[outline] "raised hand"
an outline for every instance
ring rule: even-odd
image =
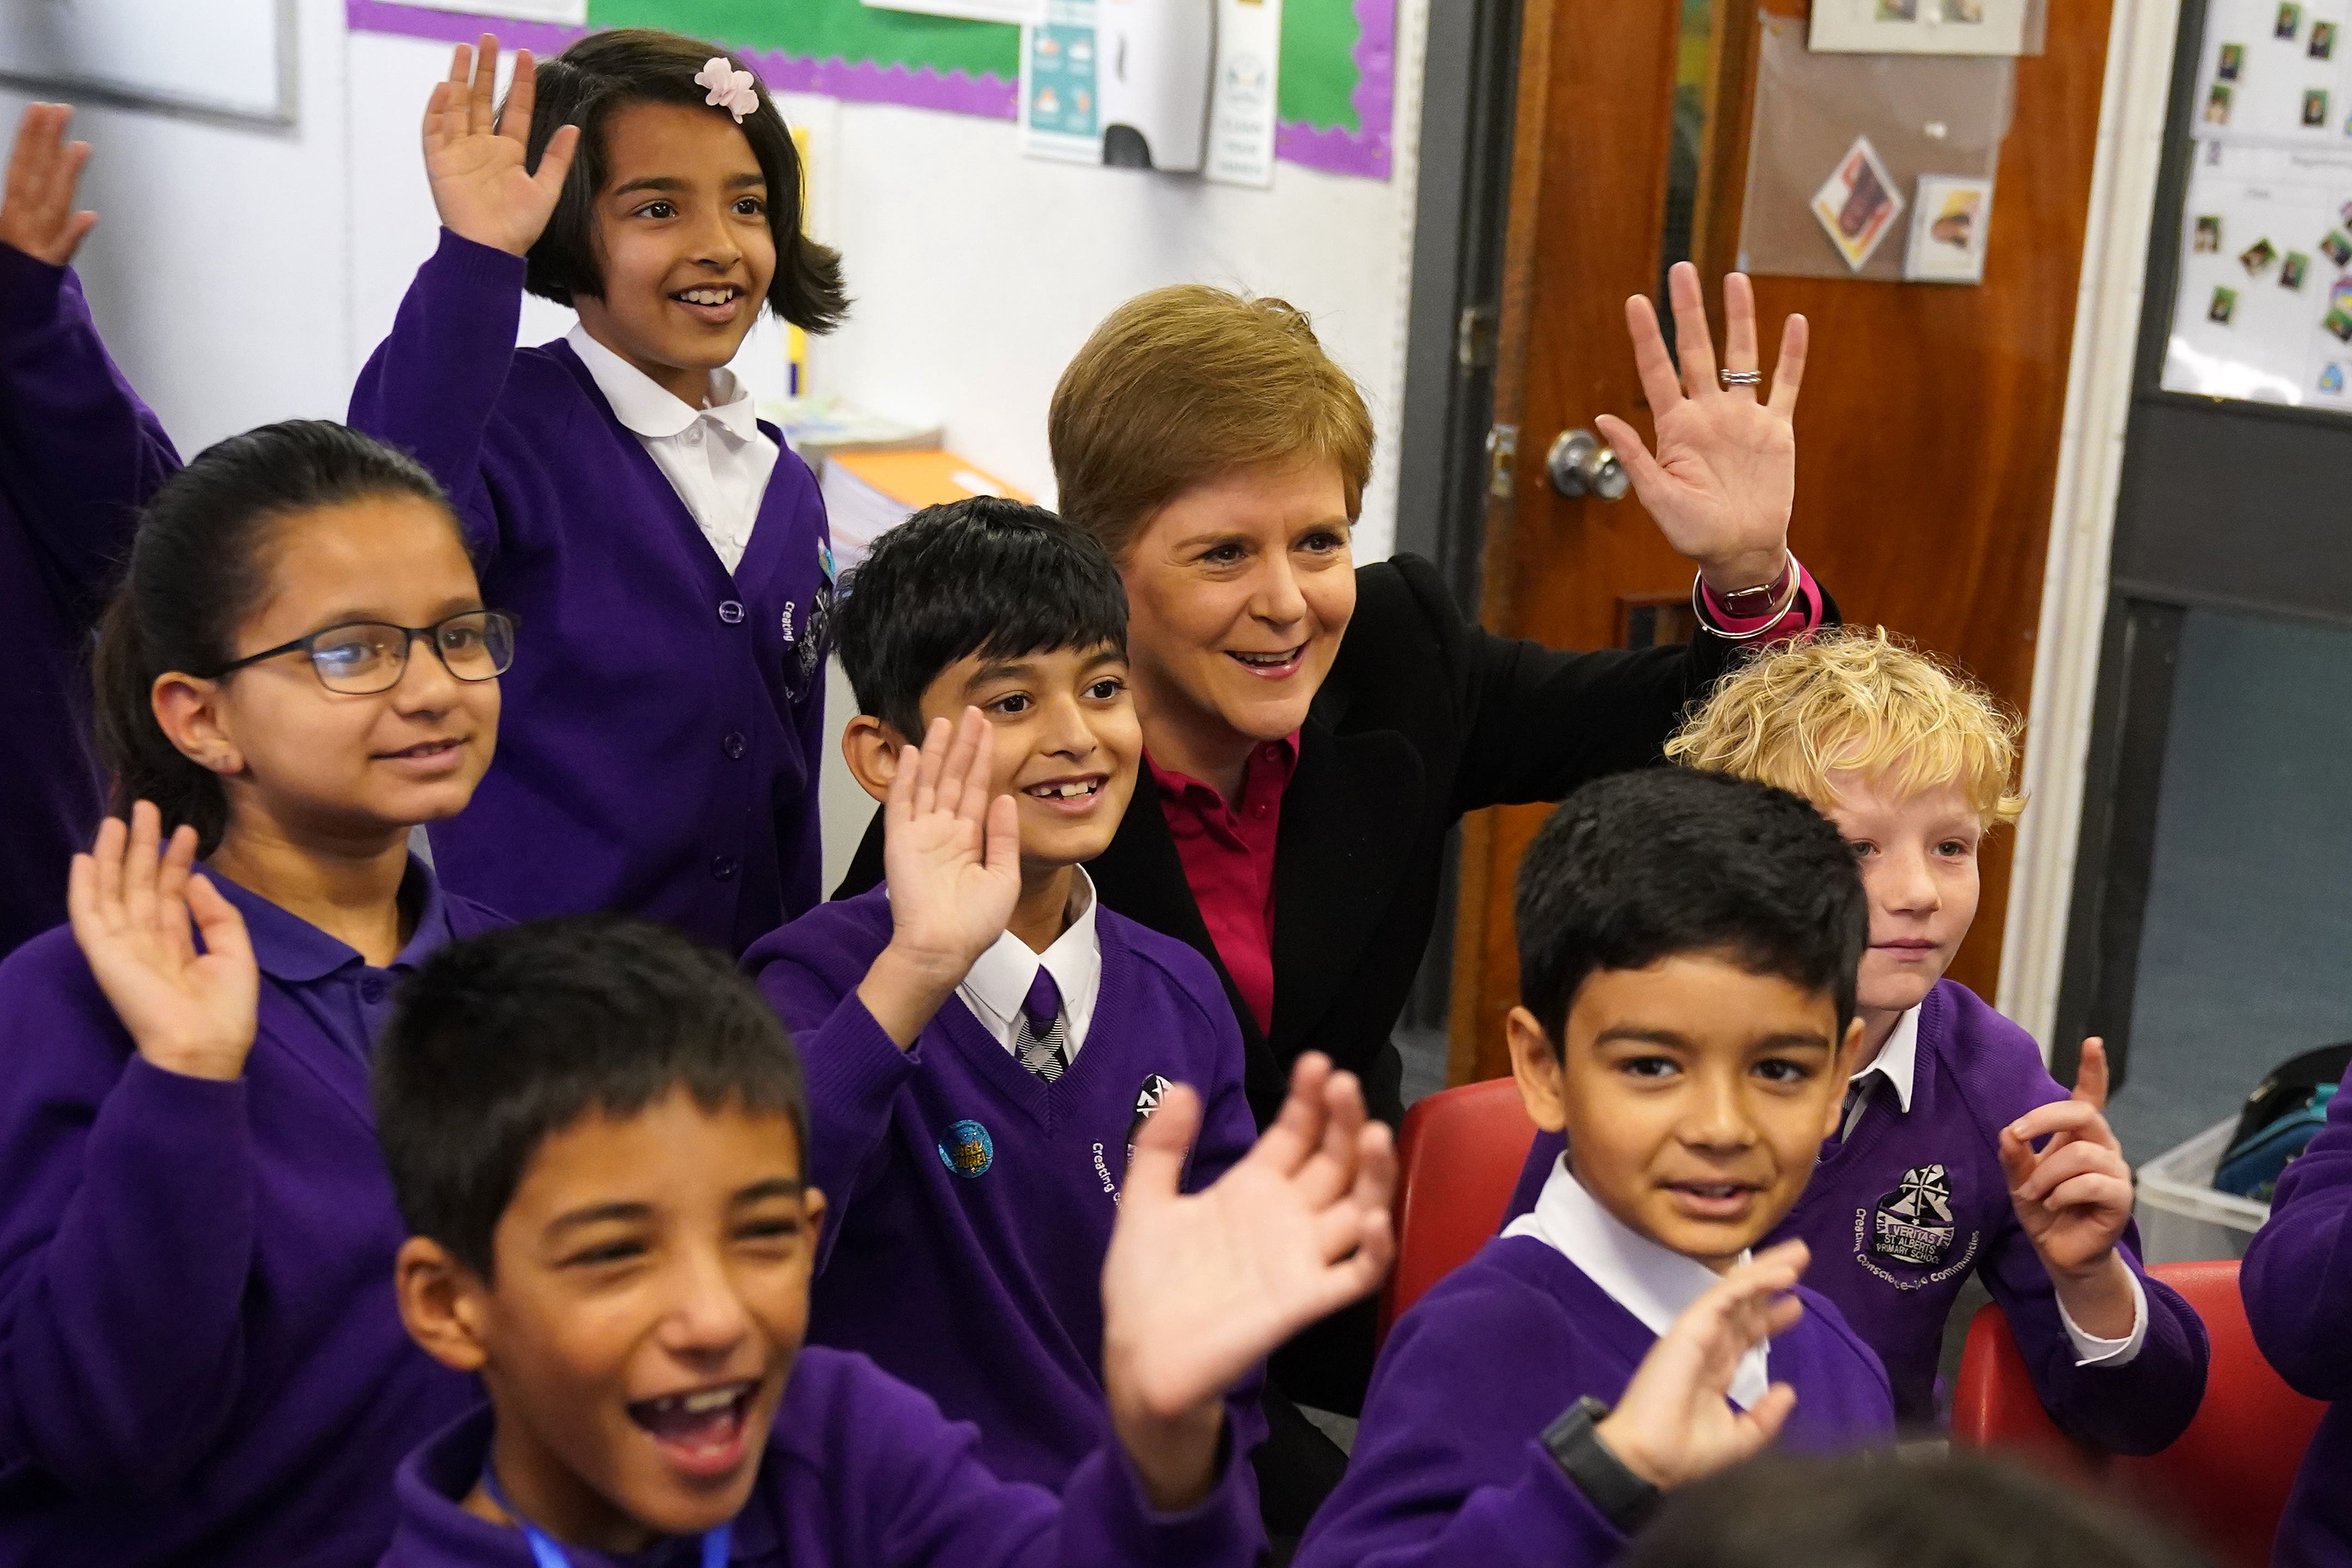
[[[154,1066],[180,1075],[225,1080],[238,1078],[256,1036],[258,973],[242,918],[205,876],[193,870],[197,834],[184,825],[162,847],[159,812],[144,801],[135,804],[130,826],[111,816],[102,824],[91,851],[73,857],[67,901],[71,929],[97,982],[144,1058]],[[205,943],[200,954],[192,937],[192,923]]]
[[[1224,1394],[1245,1372],[1297,1331],[1376,1288],[1393,1258],[1389,1204],[1395,1179],[1394,1152],[1388,1127],[1367,1118],[1358,1080],[1310,1052],[1296,1064],[1286,1106],[1252,1151],[1204,1192],[1185,1196],[1178,1190],[1186,1153],[1202,1113],[1197,1095],[1186,1086],[1172,1088],[1137,1137],[1103,1273],[1105,1387],[1115,1426],[1156,1505],[1171,1509],[1197,1500],[1209,1485]]]
[[[557,129],[548,141],[535,174],[525,167],[535,100],[535,65],[529,50],[519,50],[503,114],[493,102],[499,44],[485,33],[478,49],[460,44],[454,52],[449,78],[435,86],[423,121],[424,152],[432,193],[443,226],[465,238],[522,257],[536,241],[552,215],[576,149],[579,129],[570,124]]]
[[[74,208],[78,182],[92,151],[88,142],[64,141],[73,111],[68,105],[37,102],[28,107],[21,120],[10,158],[4,196],[0,196],[0,242],[56,268],[68,265],[99,218],[95,212]]]
[[[958,722],[934,720],[921,748],[903,747],[884,803],[884,861],[893,927],[891,941],[858,990],[870,1013],[902,1048],[908,1047],[973,964],[1004,930],[1021,893],[1017,805],[1009,795],[993,793],[994,729],[977,708],[967,708]]]
[[[1715,349],[1696,268],[1685,261],[1673,267],[1668,282],[1682,369],[1679,381],[1649,298],[1635,295],[1626,302],[1626,316],[1643,387],[1654,419],[1655,456],[1625,420],[1604,414],[1595,423],[1625,467],[1643,506],[1676,550],[1697,563],[1709,586],[1726,594],[1772,582],[1781,571],[1793,502],[1796,453],[1792,422],[1805,363],[1810,331],[1803,315],[1788,317],[1768,399],[1760,401],[1753,385],[1719,385]],[[1725,276],[1725,369],[1745,373],[1759,369],[1753,289],[1746,275]]]
[[[1683,1312],[1646,1354],[1613,1410],[1594,1430],[1626,1468],[1664,1490],[1687,1483],[1751,1457],[1771,1442],[1797,1403],[1789,1384],[1775,1383],[1751,1410],[1739,1411],[1727,1398],[1740,1361],[1751,1349],[1794,1325],[1803,1310],[1791,1292],[1810,1257],[1802,1241],[1789,1241],[1761,1252],[1730,1271]]]
[[[2103,1111],[2110,1079],[2102,1040],[2094,1037],[2084,1042],[2076,1086],[2069,1099],[2038,1107],[2001,1131],[2000,1152],[2018,1220],[2065,1297],[2069,1278],[2105,1273],[2112,1291],[2120,1289],[2124,1330],[2111,1338],[2129,1332],[2130,1296],[2115,1251],[2132,1213],[2133,1191],[2129,1168]],[[2069,1311],[2087,1332],[2103,1333],[2066,1296]],[[2032,1142],[2046,1136],[2050,1142],[2036,1154]]]

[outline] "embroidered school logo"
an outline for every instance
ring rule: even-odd
[[[1874,1250],[1900,1262],[1920,1268],[1933,1268],[1942,1263],[1951,1248],[1956,1230],[1947,1167],[1939,1163],[1906,1170],[1897,1188],[1879,1198],[1874,1216]]]
[[[975,1179],[984,1174],[992,1165],[993,1156],[992,1138],[978,1121],[960,1120],[950,1126],[937,1145],[941,1160],[952,1173],[968,1179]]]
[[[1156,1072],[1145,1076],[1135,1096],[1132,1118],[1126,1134],[1126,1152],[1128,1160],[1131,1163],[1136,1140],[1147,1121],[1160,1108],[1166,1093],[1172,1086],[1170,1079]]]

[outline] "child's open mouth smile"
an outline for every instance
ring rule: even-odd
[[[439,777],[456,771],[464,763],[465,739],[452,737],[422,742],[399,751],[378,754],[375,760],[389,763],[403,773],[414,778],[425,779]]]
[[[742,310],[748,294],[741,287],[730,283],[698,285],[672,292],[667,297],[700,322],[713,326],[731,325]]]
[[[740,1465],[749,1448],[748,1415],[760,1386],[756,1381],[746,1379],[630,1403],[626,1407],[630,1419],[652,1436],[667,1462],[677,1470],[692,1479],[717,1479],[732,1474]]]
[[[1686,1218],[1721,1223],[1745,1221],[1754,1208],[1757,1196],[1762,1189],[1758,1184],[1730,1181],[1680,1181],[1663,1184],[1677,1211]]]
[[[1055,814],[1073,817],[1083,817],[1092,812],[1108,781],[1108,773],[1093,773],[1052,779],[1024,786],[1024,795]]]
[[[1226,649],[1227,657],[1253,674],[1265,679],[1280,680],[1297,674],[1302,667],[1308,645],[1302,644],[1289,649],[1274,652],[1259,652]]]

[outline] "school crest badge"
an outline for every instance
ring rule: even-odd
[[[1873,1217],[1873,1251],[1912,1267],[1932,1268],[1943,1264],[1954,1243],[1956,1227],[1947,1166],[1939,1163],[1911,1168],[1905,1173],[1897,1188],[1879,1198]]]
[[[1132,1117],[1126,1136],[1126,1153],[1131,1163],[1136,1139],[1150,1118],[1159,1110],[1166,1093],[1172,1086],[1170,1079],[1156,1072],[1146,1075],[1136,1094]]]
[[[950,1126],[938,1142],[938,1151],[946,1167],[961,1178],[977,1179],[992,1167],[993,1160],[992,1138],[979,1121],[967,1119],[958,1121]]]

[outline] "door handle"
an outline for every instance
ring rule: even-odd
[[[1591,431],[1580,428],[1567,431],[1557,437],[1548,454],[1547,471],[1554,489],[1564,498],[1578,499],[1591,496],[1608,502],[1622,498],[1630,485],[1629,477],[1612,449],[1601,442]]]

